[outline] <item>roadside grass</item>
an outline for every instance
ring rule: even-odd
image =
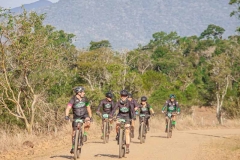
[[[39,132],[35,131],[33,134],[29,135],[27,132],[15,127],[16,128],[10,129],[6,129],[0,128],[0,159],[10,159],[17,156],[22,155],[29,156],[33,155],[42,154],[50,149],[55,148],[62,148],[71,147],[71,123],[66,122],[66,123],[57,129],[53,129],[48,132]],[[234,119],[232,120],[224,119],[224,124],[220,126],[217,122],[215,115],[215,110],[210,108],[203,107],[201,108],[195,107],[191,113],[192,114],[181,114],[176,117],[176,130],[180,131],[187,130],[213,129],[230,128],[240,128],[240,119]],[[150,118],[150,132],[156,133],[159,132],[164,132],[165,128],[165,116],[162,114],[158,114],[155,116]],[[94,123],[92,123],[91,127],[88,133],[88,139],[96,138],[100,138],[101,134],[101,120],[98,118],[94,118]],[[232,151],[232,152],[239,151],[240,145],[232,145],[225,142],[229,147],[229,152]],[[29,141],[33,142],[34,146],[33,148],[29,148],[23,145],[24,141]],[[135,128],[135,133],[137,136],[138,132],[139,121],[137,117]],[[113,125],[113,130],[111,134],[115,136],[115,122]],[[239,137],[237,138],[239,144],[240,144]]]
[[[197,159],[206,160],[239,160],[240,158],[240,135],[239,135],[231,137],[222,139],[215,139],[213,140],[209,143],[202,146],[200,150],[199,155]]]

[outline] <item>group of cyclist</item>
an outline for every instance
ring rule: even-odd
[[[111,92],[107,92],[104,99],[100,101],[99,105],[95,114],[100,115],[107,114],[110,118],[110,128],[112,128],[113,118],[115,116],[117,120],[120,118],[125,120],[126,144],[126,154],[130,153],[129,145],[130,147],[130,134],[132,139],[134,136],[134,128],[137,114],[145,114],[146,118],[146,125],[148,130],[150,129],[149,120],[150,116],[154,116],[155,113],[151,105],[147,101],[147,97],[142,95],[140,104],[133,98],[132,94],[125,90],[120,90],[120,98],[115,104],[113,101],[113,95]],[[93,121],[91,108],[88,100],[85,96],[85,89],[80,86],[74,89],[75,94],[70,100],[66,108],[65,115],[65,120],[69,120],[69,112],[72,108],[73,114],[73,119],[79,118],[85,120],[84,128],[84,132],[83,141],[86,142],[87,140],[87,133],[90,127],[90,122]],[[177,112],[179,115],[180,111],[179,105],[174,94],[171,94],[169,98],[164,105],[162,109],[162,113],[165,113],[165,110],[172,112]],[[74,140],[75,132],[77,128],[77,125],[73,120],[72,125],[72,147],[70,152],[72,155],[74,148]],[[119,127],[120,122],[116,121],[116,141],[119,137],[118,133]],[[173,124],[175,127],[175,115],[173,118]],[[167,122],[167,115],[166,117],[166,124]],[[103,125],[102,127],[102,133],[103,131]],[[100,137],[103,138],[103,135]],[[167,130],[167,124],[166,127]],[[139,135],[138,138],[139,140]]]

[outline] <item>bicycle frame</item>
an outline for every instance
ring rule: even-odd
[[[140,140],[140,144],[145,143],[146,135],[147,131],[146,126],[146,122],[147,118],[145,114],[141,114],[139,115],[140,119],[140,129],[139,127],[140,131],[139,129],[140,134],[139,132]]]
[[[174,115],[175,117],[176,113],[174,112],[167,112],[167,118],[168,116],[167,125],[167,138],[171,138],[172,136],[172,128],[173,130],[172,125],[172,119]]]
[[[84,121],[81,119],[74,119],[74,120],[77,124],[77,130],[75,132],[74,152],[74,158],[75,160],[80,157],[81,151],[83,144],[83,127]]]
[[[110,127],[109,129],[110,124],[109,115],[107,114],[103,114],[102,116],[104,120],[102,121],[104,121],[103,124],[103,139],[104,143],[108,143],[108,140],[110,132]]]

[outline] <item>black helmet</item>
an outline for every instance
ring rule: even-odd
[[[131,93],[128,93],[128,98],[133,98],[133,97]]]
[[[176,96],[174,94],[170,94],[169,98],[174,98],[175,100]]]
[[[146,96],[142,96],[141,99],[141,101],[147,101],[147,97]]]
[[[84,90],[84,88],[80,86],[79,86],[75,88],[74,91],[76,94],[80,92],[83,92]]]
[[[128,96],[128,92],[126,90],[122,90],[121,92],[120,90],[120,95],[123,96]]]
[[[107,92],[105,95],[106,97],[110,98],[114,97],[113,96],[111,92]]]

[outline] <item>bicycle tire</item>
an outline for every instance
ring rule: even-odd
[[[170,127],[171,119],[168,119],[167,130],[167,138],[171,138],[170,135]]]
[[[110,127],[109,122],[107,122],[106,125],[106,143],[110,142],[109,141],[109,132],[110,130],[109,125]]]
[[[74,149],[74,160],[76,160],[78,157],[79,153],[77,152],[79,152],[78,147],[79,142],[78,144],[79,138],[79,132],[78,128],[75,132],[75,136]]]
[[[144,136],[143,138],[143,121],[140,126],[140,144],[144,143],[143,140]]]
[[[119,134],[119,158],[122,158],[124,154],[123,151],[124,153],[123,144],[123,129],[120,129]]]
[[[80,158],[82,146],[83,144],[83,136],[82,132],[83,133],[81,128],[81,131],[79,133],[79,142],[78,143],[80,147],[77,148],[78,152],[77,150],[77,158]]]
[[[103,142],[105,145],[106,141],[106,126],[107,128],[106,123],[104,120],[103,129]]]
[[[147,124],[143,123],[143,143],[145,143],[146,137],[146,125]]]

